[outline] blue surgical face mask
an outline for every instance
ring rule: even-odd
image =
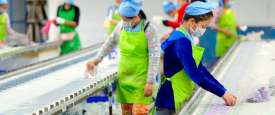
[[[190,31],[191,35],[195,36],[196,37],[200,37],[205,33],[206,29],[207,28],[196,27],[194,30],[191,26]]]
[[[133,26],[128,22],[124,21],[123,21],[123,27],[129,28]]]

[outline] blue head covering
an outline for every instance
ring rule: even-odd
[[[165,13],[167,13],[171,12],[171,11],[176,9],[177,7],[178,6],[174,3],[170,1],[164,1],[163,4],[163,8]]]
[[[224,0],[219,0],[219,6],[222,7],[224,6]]]
[[[205,14],[210,12],[214,10],[214,9],[219,5],[215,3],[211,3],[207,2],[195,1],[197,2],[194,2],[189,5],[188,6],[185,12],[187,14],[192,16],[196,16]]]
[[[120,4],[119,9],[119,13],[123,16],[128,17],[132,17],[137,16],[140,10],[141,10],[141,5],[142,7],[143,0],[125,0]]]
[[[230,1],[226,3],[226,7],[231,8],[233,6],[233,2],[231,1]],[[219,0],[219,5],[220,7],[224,7],[225,5],[224,0]]]
[[[72,4],[70,5],[75,4],[75,0],[65,0],[65,3]]]
[[[0,4],[8,4],[8,0],[0,0]]]

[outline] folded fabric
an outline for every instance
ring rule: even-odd
[[[246,101],[250,103],[259,103],[269,101],[269,94],[267,88],[263,87],[259,88],[261,89],[256,90],[256,92],[253,92],[252,95],[249,96]]]

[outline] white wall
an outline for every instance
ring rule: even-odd
[[[78,28],[78,31],[80,35],[83,47],[91,46],[90,45],[104,41],[106,38],[105,30],[103,26],[103,22],[106,16],[107,9],[112,3],[113,5],[113,0],[76,0],[77,4],[80,8],[81,11],[80,24]],[[275,25],[275,0],[234,0],[234,5],[233,7],[236,12],[238,22],[241,24],[245,24],[251,26],[266,26]],[[165,0],[145,0],[144,5],[144,9],[148,16],[150,20],[158,16],[163,17],[164,15],[162,8],[162,2]],[[62,4],[64,0],[49,0],[49,12],[50,18],[54,18],[56,16],[56,12],[58,5]],[[162,34],[165,30],[159,22],[153,24],[157,24],[158,33]],[[55,31],[51,33],[50,37],[53,39]],[[213,1],[219,1],[217,0],[210,0]]]
[[[12,24],[13,29],[17,31],[17,32],[24,33],[25,33],[26,29],[26,25],[25,20],[26,22],[26,15],[25,17],[26,12],[27,8],[26,10],[26,5],[24,0],[9,0],[9,12],[10,20]]]
[[[274,21],[275,15],[275,1],[273,0],[235,0],[234,3],[234,9],[236,12],[237,17],[239,22],[244,24],[256,26],[266,26],[275,25],[275,19]]]
[[[103,23],[105,18],[107,14],[107,8],[111,5],[112,5],[114,0],[76,0],[76,4],[80,7],[81,13],[80,20],[80,24],[77,30],[78,30],[83,47],[86,47],[96,43],[103,42],[106,38],[106,32],[103,26]],[[144,6],[145,8],[145,12],[147,12],[149,16],[150,20],[152,15],[156,16],[159,15],[163,15],[161,7],[162,1],[163,0],[145,0]],[[54,18],[56,16],[56,12],[58,5],[62,4],[64,0],[49,0],[49,16],[50,18]],[[56,36],[57,32],[57,30],[51,30],[50,39],[52,39]]]

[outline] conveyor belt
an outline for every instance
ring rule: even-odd
[[[267,88],[269,84],[269,80],[275,77],[275,70],[274,72],[275,64],[275,41],[249,41],[241,43],[226,57],[228,57],[214,74],[228,89],[229,91],[234,93],[238,98],[238,103],[236,106],[232,107],[225,106],[223,100],[211,94],[201,90],[197,96],[198,97],[194,97],[180,113],[182,115],[275,115],[275,97],[271,97],[270,101],[262,103],[248,103],[245,101],[250,94],[258,88],[263,86]]]
[[[30,46],[10,47],[7,46],[5,47],[0,48],[0,75],[6,73],[20,69],[26,66],[29,66],[39,62],[44,61],[58,57],[59,53],[58,51],[60,43],[61,42],[49,42],[51,43],[35,44],[34,44]]]
[[[3,61],[9,58],[14,56],[21,55],[24,53],[34,52],[45,49],[49,48],[58,47],[60,47],[58,46],[62,43],[58,42],[53,42],[51,43],[37,44],[32,46],[24,47],[11,47],[7,49],[0,49],[0,61]]]
[[[14,76],[9,75],[4,79],[0,81],[0,114],[18,115],[35,113],[33,114],[51,114],[59,111],[73,104],[77,104],[77,101],[89,95],[99,88],[108,85],[106,84],[115,79],[116,75],[116,61],[103,61],[98,68],[98,73],[96,78],[84,78],[85,63],[93,57],[94,57],[98,49],[87,49],[80,54],[73,54],[66,59],[64,58],[54,61],[51,63],[41,64],[35,68],[25,69],[25,72],[22,71],[13,73]]]

